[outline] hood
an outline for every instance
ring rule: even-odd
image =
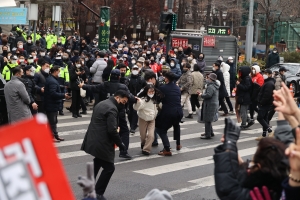
[[[260,67],[257,65],[253,65],[252,68],[254,68],[256,70],[256,74],[261,72]]]
[[[221,65],[222,67],[222,72],[224,73],[225,72],[229,72],[230,68],[230,66],[224,62],[223,61]]]
[[[247,76],[249,76],[250,72],[251,72],[251,68],[247,66],[243,66],[239,68],[239,73],[242,73],[240,74],[241,78],[243,78]]]
[[[221,84],[219,80],[214,81],[208,82],[207,86],[208,85],[211,85],[217,89],[218,90]]]

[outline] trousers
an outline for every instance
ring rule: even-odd
[[[57,127],[57,122],[58,122],[57,118],[58,112],[46,112],[47,117],[50,125],[50,127],[54,136],[58,136]]]
[[[185,92],[181,94],[181,106],[184,106],[185,102],[186,104],[188,109],[188,113],[191,114],[192,114],[193,111],[192,110],[190,98],[190,94],[189,94],[186,92]]]
[[[103,170],[101,173],[99,178],[96,183],[95,188],[97,194],[102,195],[103,195],[113,174],[115,170],[115,168],[114,163],[111,163],[95,157],[93,160],[94,166],[94,177],[96,181],[97,174],[102,166]]]
[[[271,106],[266,105],[268,106],[258,106],[258,112],[257,121],[262,125],[263,129],[263,131],[267,131],[269,127],[268,122],[268,114],[270,107]]]
[[[220,105],[222,110],[223,110],[225,114],[228,114],[228,110],[224,101],[224,98],[219,98],[219,105]]]
[[[150,153],[152,148],[152,143],[154,140],[154,134],[155,124],[155,120],[150,121],[146,121],[140,118],[139,119],[139,129],[140,133],[141,145],[143,146],[143,150]]]
[[[119,132],[121,139],[123,143],[126,147],[126,150],[120,153],[126,154],[129,147],[129,131],[126,119],[125,112],[126,111],[121,111],[119,114],[119,122],[120,132]]]
[[[137,128],[138,118],[137,111],[133,109],[133,103],[129,102],[129,109],[128,120],[130,124],[130,128],[131,130],[135,130]]]
[[[191,102],[192,110],[194,113],[196,111],[196,107],[199,108],[200,108],[200,104],[198,98],[198,94],[192,94],[190,100],[191,98]]]

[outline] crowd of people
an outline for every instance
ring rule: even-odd
[[[192,119],[198,114],[199,122],[205,124],[205,132],[198,136],[202,139],[212,139],[214,132],[212,124],[218,120],[220,110],[223,116],[235,115],[242,125],[238,126],[228,118],[225,122],[223,144],[216,148],[214,157],[216,166],[215,175],[217,195],[222,199],[251,199],[253,187],[267,186],[273,198],[278,199],[283,195],[289,200],[297,193],[299,198],[300,169],[299,164],[299,139],[295,142],[295,136],[300,137],[300,130],[295,129],[299,123],[299,110],[286,88],[284,74],[287,70],[282,67],[277,73],[267,69],[262,72],[257,64],[240,67],[237,72],[236,64],[231,56],[224,62],[221,56],[217,56],[211,73],[205,73],[206,65],[204,54],[194,55],[190,45],[187,49],[176,47],[166,52],[166,46],[162,37],[155,41],[150,38],[146,41],[127,41],[126,37],[110,39],[109,49],[100,51],[97,47],[98,38],[90,39],[89,34],[82,38],[75,32],[73,36],[66,37],[63,32],[59,38],[51,32],[34,35],[37,40],[33,45],[32,35],[27,35],[20,28],[16,28],[17,37],[13,39],[2,39],[2,53],[0,60],[2,78],[7,81],[4,88],[9,123],[13,123],[40,113],[46,114],[53,134],[53,142],[60,142],[64,140],[57,131],[58,115],[64,115],[64,101],[71,98],[72,104],[68,109],[75,121],[87,112],[87,105],[94,101],[93,113],[81,149],[95,157],[94,162],[95,178],[100,168],[104,168],[95,186],[97,199],[105,199],[103,195],[114,171],[115,145],[120,149],[119,158],[132,159],[128,152],[130,133],[134,134],[139,127],[141,142],[141,153],[145,156],[149,156],[153,146],[158,146],[158,135],[161,139],[164,148],[158,154],[162,156],[173,156],[167,132],[172,126],[177,152],[183,148],[180,139],[180,124],[184,122],[184,118]],[[262,133],[259,138],[258,149],[251,164],[244,162],[239,159],[236,145],[240,132],[251,127],[254,123],[255,112],[257,112],[257,121],[262,125]],[[276,111],[279,111],[278,127],[275,131],[275,139],[270,137],[273,131],[270,123]],[[187,115],[184,116],[183,107],[187,106]],[[235,97],[235,107],[233,106],[231,97]],[[246,166],[239,172],[239,164]],[[240,173],[244,176],[242,180],[236,175]],[[289,157],[290,165],[283,161]],[[285,173],[290,169],[290,177]],[[293,131],[284,119],[288,120]],[[283,188],[286,192],[282,193]]]

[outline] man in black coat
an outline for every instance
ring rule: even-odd
[[[276,64],[280,62],[280,57],[278,53],[277,48],[274,48],[272,52],[268,55],[267,62],[267,68],[269,68]]]
[[[227,116],[228,114],[228,110],[225,104],[224,99],[224,98],[228,96],[227,91],[225,85],[223,73],[220,69],[220,62],[215,62],[213,65],[213,74],[214,72],[217,76],[217,80],[220,81],[221,84],[219,90],[219,103],[221,106],[221,108],[224,112],[225,113],[221,116]]]
[[[266,137],[266,132],[271,133],[272,131],[268,124],[268,113],[270,109],[270,108],[273,104],[273,91],[275,88],[275,81],[273,77],[272,79],[272,71],[269,69],[268,69],[264,71],[264,75],[263,75],[265,82],[264,80],[264,84],[261,89],[259,93],[257,98],[258,104],[258,112],[257,121],[263,126],[263,130],[262,137]]]
[[[95,157],[93,161],[94,161],[94,175],[96,180],[98,172],[102,166],[103,170],[95,186],[95,188],[97,195],[97,199],[105,200],[103,195],[106,189],[112,175],[113,175],[115,168],[114,164],[115,150],[114,145],[116,144],[122,150],[126,149],[125,145],[122,142],[120,136],[118,132],[118,117],[119,111],[128,101],[129,96],[127,92],[123,90],[117,90],[114,95],[96,105],[94,109],[88,129],[81,147],[81,151],[82,150],[91,155]]]
[[[127,92],[129,96],[129,101],[133,102],[137,102],[134,96],[130,93],[126,85],[123,84],[119,82],[120,78],[120,70],[116,69],[113,69],[111,73],[110,80],[109,82],[105,82],[97,85],[85,85],[82,83],[78,86],[85,90],[89,90],[93,92],[101,94],[99,96],[99,98],[100,102],[114,95],[118,90],[122,90]],[[119,123],[120,131],[119,133],[121,137],[123,143],[124,143],[126,147],[125,151],[120,149],[120,153],[119,157],[129,159],[133,158],[127,152],[129,145],[129,130],[126,119],[125,105],[123,108],[119,110]],[[99,102],[95,102],[96,105]]]

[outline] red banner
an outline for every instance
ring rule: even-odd
[[[1,128],[0,129],[0,199],[14,200],[17,199],[28,199],[37,200],[41,199],[48,200],[60,200],[64,199],[73,200],[75,199],[69,184],[61,162],[58,158],[58,153],[53,143],[52,134],[47,123],[47,119],[45,115],[39,114],[34,118]]]
[[[203,39],[203,46],[206,47],[215,47],[215,37],[213,36],[204,36]]]
[[[188,39],[178,38],[172,38],[172,47],[180,47],[187,48],[188,46]]]

